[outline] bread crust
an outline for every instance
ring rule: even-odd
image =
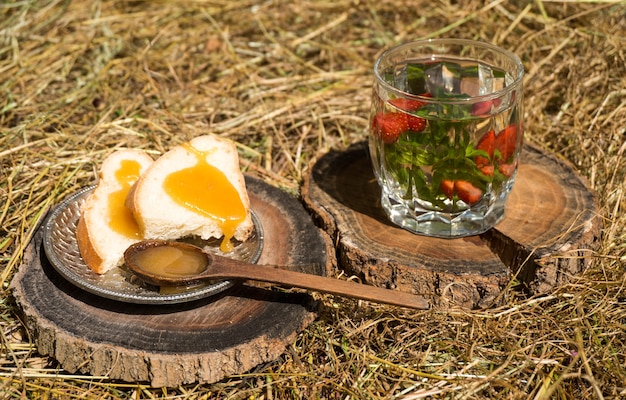
[[[106,272],[103,268],[103,260],[93,246],[87,227],[86,220],[82,214],[79,218],[76,230],[76,236],[81,256],[88,267],[93,271],[99,274]]]

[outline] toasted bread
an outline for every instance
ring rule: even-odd
[[[97,186],[88,196],[82,206],[76,234],[79,248],[82,257],[89,268],[98,274],[102,274],[115,267],[120,266],[123,262],[123,253],[131,245],[143,239],[138,226],[130,210],[125,207],[126,198],[133,184],[138,180],[140,175],[153,163],[153,159],[144,151],[128,149],[117,151],[108,156],[103,162],[99,172],[99,180]]]
[[[127,205],[132,211],[145,239],[161,239],[168,240],[194,236],[207,240],[211,238],[223,238],[221,249],[225,251],[230,250],[230,238],[245,242],[253,230],[249,198],[246,190],[245,181],[239,165],[239,159],[234,142],[214,135],[205,135],[193,139],[187,143],[174,147],[159,158],[146,170],[137,182],[127,199]]]

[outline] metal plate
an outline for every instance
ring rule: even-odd
[[[233,286],[233,281],[219,281],[182,288],[173,288],[164,293],[158,288],[145,284],[139,280],[123,266],[119,268],[115,268],[101,275],[88,268],[80,254],[76,234],[76,229],[81,212],[81,207],[87,196],[96,187],[89,187],[78,192],[66,199],[53,210],[45,223],[43,243],[46,255],[52,265],[59,274],[76,286],[86,291],[103,297],[128,303],[145,304],[170,304],[188,302],[217,294]],[[263,246],[263,230],[257,215],[251,211],[254,229],[249,239],[244,242],[234,242],[234,250],[226,255],[219,251],[220,239],[206,241],[195,238],[184,239],[184,241],[203,247],[205,251],[215,253],[251,263],[256,263],[261,255]]]

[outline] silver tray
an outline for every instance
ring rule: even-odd
[[[217,281],[189,287],[173,289],[162,293],[159,288],[144,284],[123,266],[119,268],[115,268],[101,275],[88,268],[80,254],[76,236],[76,228],[81,212],[81,207],[87,196],[95,187],[89,187],[78,192],[67,198],[52,211],[45,224],[43,242],[46,255],[51,264],[58,273],[74,285],[86,291],[99,296],[128,303],[143,304],[170,304],[187,302],[215,295],[228,289],[234,285],[233,281]],[[219,239],[206,241],[195,238],[184,239],[184,241],[203,247],[205,251],[211,252],[255,264],[261,255],[263,246],[263,230],[257,215],[252,211],[254,229],[250,238],[244,242],[234,242],[234,250],[227,254],[222,254],[219,249]]]

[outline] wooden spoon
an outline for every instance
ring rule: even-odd
[[[178,286],[200,281],[237,279],[258,281],[272,283],[387,304],[418,309],[429,309],[429,303],[424,299],[413,294],[315,275],[288,270],[272,265],[253,264],[205,252],[201,248],[185,243],[172,241],[148,240],[134,244],[126,250],[124,255],[126,266],[138,277],[145,282],[158,286]]]

